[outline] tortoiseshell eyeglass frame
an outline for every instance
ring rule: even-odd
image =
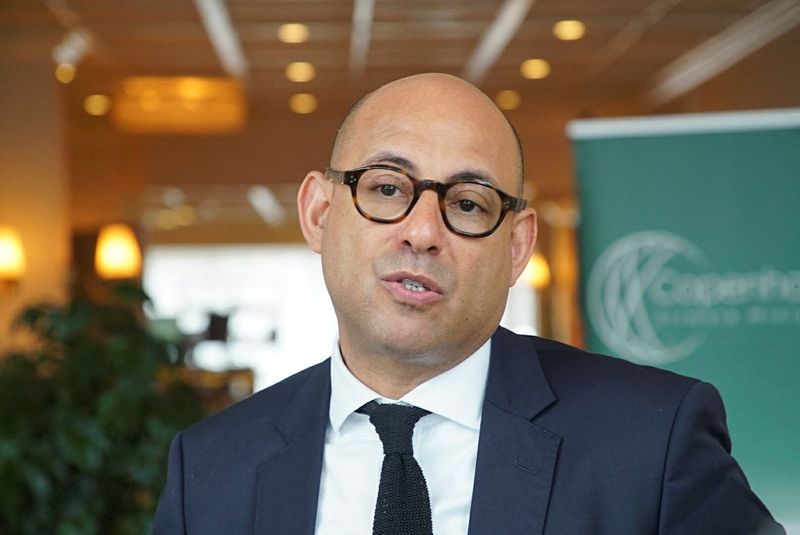
[[[478,238],[489,236],[500,226],[508,212],[518,212],[524,210],[527,206],[527,201],[522,198],[515,197],[501,190],[485,180],[475,178],[444,183],[432,180],[423,180],[415,178],[399,167],[382,164],[376,164],[343,171],[325,168],[325,177],[332,182],[350,187],[353,202],[359,214],[368,220],[379,223],[395,223],[403,220],[410,214],[423,192],[427,190],[431,190],[437,193],[440,211],[446,227],[451,231],[457,234],[469,237]],[[450,188],[463,183],[476,183],[491,189],[498,193],[502,203],[502,208],[497,220],[493,226],[484,232],[476,233],[467,232],[453,227],[448,220],[446,213],[445,201],[446,195]],[[414,187],[414,195],[405,212],[393,218],[380,218],[372,216],[365,212],[359,204],[357,197],[357,188],[359,180],[364,173],[374,169],[385,169],[403,175],[411,181]]]

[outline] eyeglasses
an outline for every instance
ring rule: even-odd
[[[324,175],[332,182],[349,186],[356,209],[366,219],[380,223],[393,223],[401,221],[410,214],[425,189],[437,192],[440,210],[446,227],[454,233],[471,237],[484,237],[493,233],[499,226],[508,212],[520,212],[528,205],[526,200],[508,195],[483,179],[473,178],[444,183],[431,180],[418,180],[401,169],[393,166],[380,164],[342,171],[327,168]]]

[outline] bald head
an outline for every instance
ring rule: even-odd
[[[487,96],[473,85],[457,77],[439,73],[426,73],[403,78],[389,83],[361,97],[352,107],[339,127],[331,158],[331,165],[337,168],[347,167],[342,160],[354,143],[358,143],[366,125],[373,129],[376,121],[391,121],[392,117],[427,109],[432,119],[452,117],[454,121],[472,118],[476,123],[497,131],[497,135],[492,138],[500,150],[510,150],[517,195],[521,197],[524,184],[524,167],[521,143],[516,131],[506,117]]]

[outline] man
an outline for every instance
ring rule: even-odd
[[[332,358],[267,389],[176,436],[171,449],[168,479],[156,516],[154,534],[360,534],[373,533],[502,534],[721,534],[784,533],[752,491],[731,455],[722,402],[713,387],[688,378],[584,352],[552,341],[518,336],[498,327],[509,290],[530,258],[536,235],[535,213],[520,199],[523,169],[520,146],[512,127],[490,100],[473,86],[448,75],[424,74],[392,82],[361,99],[341,126],[328,171],[308,173],[297,196],[300,220],[306,241],[321,255],[325,279],[338,319],[339,341]],[[391,446],[385,426],[404,418],[378,415],[415,412],[404,439],[414,443],[401,453]]]

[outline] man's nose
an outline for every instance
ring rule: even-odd
[[[437,254],[441,249],[443,239],[448,231],[444,223],[440,209],[436,192],[428,190],[422,193],[409,215],[401,223],[401,239],[417,253],[428,252]]]

